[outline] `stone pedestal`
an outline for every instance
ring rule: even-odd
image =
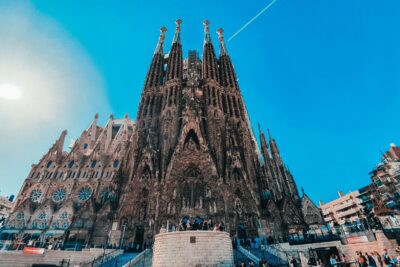
[[[228,233],[217,231],[179,231],[175,232],[161,233],[155,236],[155,240],[153,254],[153,267],[160,266],[166,267],[170,266],[179,267],[197,267],[216,266],[220,267],[227,266],[233,266],[233,253],[231,241]]]

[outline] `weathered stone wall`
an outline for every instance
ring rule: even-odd
[[[228,233],[217,231],[181,231],[175,232],[161,233],[155,236],[155,240],[153,256],[153,267],[161,266],[166,267],[170,266],[179,267],[187,267],[194,266],[198,267],[215,266],[221,267],[233,265],[233,254],[231,240]]]

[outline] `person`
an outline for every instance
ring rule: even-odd
[[[296,258],[295,260],[294,256],[290,256],[289,266],[290,265],[292,267],[297,267],[298,266],[297,263]]]
[[[383,267],[383,263],[381,255],[376,251],[375,251],[371,254],[376,257],[377,261],[378,261],[379,267]]]
[[[376,265],[377,267],[376,262],[372,256],[367,253],[365,253],[366,257],[368,261],[368,266],[372,267],[376,267]]]
[[[333,266],[337,266],[337,261],[335,255],[332,254],[330,257],[330,264]]]
[[[242,260],[241,267],[246,267],[245,261],[244,263]]]
[[[384,249],[383,260],[383,261],[385,264],[386,265],[390,267],[394,266],[393,265],[392,260],[388,253],[387,249]]]
[[[249,263],[249,267],[254,267],[255,266],[253,262],[251,260]]]
[[[358,262],[360,267],[368,267],[367,261],[366,257],[361,253],[363,252],[359,252],[358,255]]]
[[[350,266],[350,263],[346,255],[344,254],[342,254],[343,264],[343,266],[347,267]]]

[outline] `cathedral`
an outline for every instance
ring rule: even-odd
[[[204,37],[202,57],[195,51],[189,51],[187,59],[183,58],[181,39],[181,20],[177,20],[171,50],[164,54],[165,27],[161,28],[159,38],[144,84],[135,123],[127,114],[122,120],[110,116],[104,128],[98,125],[96,116],[91,124],[73,144],[68,152],[63,151],[66,134],[65,130],[45,155],[32,168],[21,188],[7,226],[23,235],[40,237],[58,236],[69,242],[73,241],[91,245],[118,244],[143,246],[150,243],[163,226],[178,226],[183,217],[201,218],[224,224],[225,229],[233,238],[254,237],[260,236],[282,238],[291,233],[302,231],[323,223],[319,210],[305,194],[300,197],[294,178],[282,160],[276,141],[269,132],[267,137],[259,126],[260,149],[253,132],[231,58],[225,44],[222,29],[218,29],[219,53],[218,58],[211,39],[208,20],[204,21]]]

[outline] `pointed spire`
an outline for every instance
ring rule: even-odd
[[[180,33],[182,21],[181,19],[177,19],[175,22],[176,25],[175,32],[173,40],[173,43],[180,43]]]
[[[163,27],[160,28],[160,34],[159,38],[154,54],[163,54],[163,50],[165,35],[166,30],[167,32],[167,28],[163,26]]]
[[[220,56],[223,55],[227,55],[227,51],[224,41],[223,33],[223,29],[221,28],[220,27],[217,31],[219,43],[220,43]]]
[[[209,19],[208,21],[207,19],[203,21],[204,29],[204,44],[209,43],[211,43],[211,38],[209,28]]]
[[[178,79],[182,79],[183,75],[183,67],[182,50],[182,46],[180,42],[180,28],[183,20],[177,19],[175,23],[176,23],[176,28],[174,37],[171,49],[169,53],[166,71],[165,77],[166,83],[170,80]]]
[[[90,136],[90,140],[93,141],[95,140],[96,136],[97,120],[98,122],[99,115],[97,112],[95,115],[92,123],[88,130],[89,133],[87,134]]]

